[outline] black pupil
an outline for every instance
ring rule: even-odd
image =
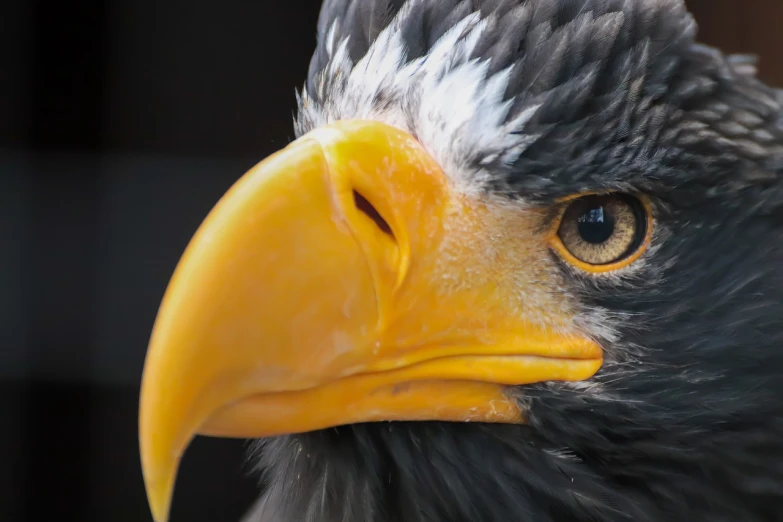
[[[596,204],[589,207],[578,219],[578,230],[581,237],[584,241],[594,244],[599,244],[605,242],[612,236],[615,226],[615,219],[606,209],[603,205]]]

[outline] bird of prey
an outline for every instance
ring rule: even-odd
[[[681,0],[325,0],[318,24],[318,43],[299,102],[294,143],[254,167],[220,200],[192,239],[169,284],[150,340],[140,398],[140,453],[150,504],[156,521],[166,521],[178,463],[194,434],[256,439],[265,488],[252,520],[283,522],[725,521],[751,522],[783,519],[783,95],[758,81],[752,59],[724,54],[695,41],[696,26]]]

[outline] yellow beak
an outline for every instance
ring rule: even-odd
[[[343,424],[389,420],[421,420],[521,422],[521,413],[504,387],[548,380],[581,380],[591,377],[602,363],[600,346],[557,326],[557,317],[525,305],[524,270],[535,270],[536,260],[517,259],[537,250],[523,246],[537,239],[522,237],[506,251],[484,252],[481,237],[490,236],[504,223],[488,207],[451,189],[443,171],[412,136],[377,122],[345,121],[314,131],[253,168],[221,200],[192,239],[167,289],[152,335],[145,365],[140,404],[140,449],[147,492],[155,521],[166,521],[178,463],[193,436],[261,437],[314,430]],[[541,269],[530,278],[543,278]]]

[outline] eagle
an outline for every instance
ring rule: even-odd
[[[317,26],[317,45],[295,115],[296,140],[243,175],[206,217],[182,256],[164,295],[147,350],[139,408],[140,457],[151,510],[157,522],[167,521],[178,464],[194,435],[251,439],[264,491],[249,520],[256,522],[679,522],[755,522],[783,520],[783,94],[758,80],[753,57],[727,55],[696,41],[696,25],[682,0],[325,0]]]

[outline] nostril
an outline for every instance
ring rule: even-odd
[[[375,223],[381,231],[388,235],[393,237],[393,232],[387,221],[383,218],[375,207],[363,196],[355,190],[353,190],[354,201],[357,209],[363,213]]]

